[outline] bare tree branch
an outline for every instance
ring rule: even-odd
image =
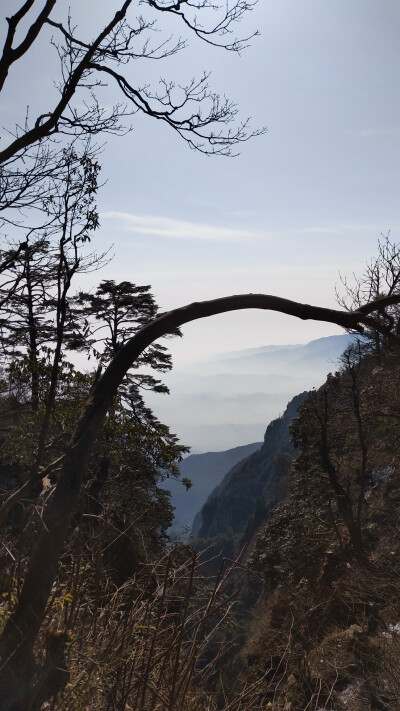
[[[7,623],[0,641],[0,656],[2,663],[0,674],[0,698],[11,700],[3,706],[3,711],[18,708],[10,704],[16,689],[23,689],[26,678],[31,672],[28,661],[32,659],[32,650],[43,620],[49,595],[57,572],[57,568],[69,527],[78,502],[82,481],[94,443],[118,388],[129,369],[142,352],[156,340],[188,322],[226,312],[250,308],[278,311],[305,320],[309,319],[334,323],[344,328],[362,331],[364,326],[382,329],[381,323],[359,312],[346,312],[313,306],[269,295],[257,294],[231,296],[204,302],[196,302],[162,315],[142,328],[122,347],[93,388],[65,456],[59,480],[43,514],[43,529],[32,557],[17,606]],[[22,699],[20,708],[25,707]]]
[[[81,60],[73,71],[63,87],[60,100],[51,113],[45,115],[47,120],[41,121],[42,116],[38,118],[33,129],[27,131],[19,136],[6,148],[0,152],[0,164],[8,160],[20,151],[48,136],[58,132],[58,123],[62,117],[63,113],[74,95],[84,74],[88,70],[90,62],[103,41],[124,18],[132,0],[126,0],[121,8],[114,16],[89,47]]]
[[[11,65],[27,53],[45,25],[51,27],[61,35],[63,43],[59,46],[53,38],[52,43],[58,53],[61,64],[61,78],[59,82],[60,98],[57,103],[35,119],[32,126],[18,127],[11,143],[0,151],[0,165],[5,164],[37,143],[61,133],[74,136],[121,131],[120,118],[140,110],[155,118],[164,120],[182,136],[191,147],[204,153],[230,155],[232,146],[264,131],[250,131],[246,119],[232,129],[215,131],[215,123],[228,125],[236,118],[237,110],[233,103],[209,91],[206,72],[200,80],[193,80],[186,88],[182,87],[184,99],[176,104],[173,82],[163,81],[163,94],[153,93],[146,88],[134,88],[125,75],[110,69],[110,63],[127,65],[130,60],[141,58],[161,59],[174,54],[186,46],[186,39],[179,38],[174,42],[172,35],[152,47],[145,33],[156,29],[155,20],[138,16],[133,27],[127,21],[127,14],[132,5],[132,0],[126,0],[94,40],[85,40],[76,36],[76,31],[68,17],[67,25],[49,18],[57,0],[48,0],[18,46],[12,47],[16,30],[21,20],[35,4],[34,0],[28,0],[9,21],[9,29],[0,62],[0,91],[4,83]],[[151,0],[146,0],[147,10],[175,15],[190,32],[208,43],[238,52],[248,43],[250,36],[242,40],[232,37],[232,27],[256,4],[247,0],[228,0],[226,4],[204,0],[192,3],[188,0],[175,3]],[[132,106],[132,111],[119,103],[108,112],[99,104],[95,91],[101,83],[95,76],[101,74],[113,78]],[[198,14],[202,11],[208,22],[211,16],[210,10],[219,10],[217,21],[208,27],[199,24]],[[76,94],[83,91],[89,92],[89,100],[81,98],[78,109],[73,100]],[[143,38],[142,47],[135,47],[141,34]],[[192,112],[193,102],[198,106]]]
[[[25,16],[34,5],[35,0],[26,0],[18,12],[14,14],[11,18],[7,18],[8,24],[8,30],[0,62],[0,91],[2,90],[10,68],[12,64],[23,56],[30,48],[38,36],[42,28],[55,5],[57,0],[48,0],[36,19],[29,28],[23,40],[17,47],[13,48],[13,42],[18,25]]]

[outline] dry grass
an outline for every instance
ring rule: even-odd
[[[141,564],[136,574],[118,588],[112,582],[112,574],[103,566],[102,542],[95,530],[83,532],[77,529],[61,562],[58,577],[49,602],[43,632],[36,649],[37,677],[36,694],[32,698],[31,710],[48,709],[55,711],[183,711],[214,711],[223,707],[227,711],[248,711],[267,707],[257,704],[257,682],[245,686],[237,697],[223,700],[223,694],[210,691],[210,678],[216,678],[225,652],[224,627],[235,625],[232,610],[235,601],[225,592],[227,579],[235,573],[235,564],[223,565],[216,579],[208,579],[204,573],[204,556],[196,554],[187,546],[179,545],[155,561]],[[3,569],[0,615],[3,625],[18,598],[23,561],[10,546],[9,565]],[[56,661],[51,662],[50,645],[60,640]]]

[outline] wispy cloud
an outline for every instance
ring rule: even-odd
[[[302,234],[339,234],[342,230],[338,227],[311,226],[311,227],[293,229],[292,232]]]
[[[292,233],[316,235],[324,234],[329,235],[343,235],[345,236],[350,233],[368,233],[372,231],[376,231],[378,236],[382,230],[382,225],[347,223],[342,224],[330,225],[319,225],[293,229]]]
[[[109,211],[101,214],[102,221],[106,220],[117,224],[118,229],[126,233],[149,235],[172,239],[185,239],[209,241],[234,242],[243,242],[258,239],[264,235],[260,232],[243,230],[200,223],[191,222],[173,218],[143,215],[137,215],[129,213]]]
[[[400,126],[397,127],[375,128],[368,128],[352,130],[349,131],[349,135],[361,138],[387,137],[400,136]]]

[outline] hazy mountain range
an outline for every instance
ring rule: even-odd
[[[305,345],[269,346],[226,353],[212,360],[176,368],[162,378],[170,388],[170,395],[163,396],[149,393],[147,401],[157,416],[175,432],[183,443],[191,447],[193,453],[227,450],[251,442],[262,441],[267,424],[283,412],[289,400],[298,393],[322,385],[328,372],[337,370],[337,361],[351,339],[351,335],[343,334],[315,340]]]
[[[180,532],[191,527],[195,517],[211,493],[234,466],[261,448],[266,429],[270,422],[285,412],[288,402],[300,392],[321,386],[328,372],[336,370],[339,358],[352,337],[346,334],[319,339],[305,345],[271,346],[228,353],[211,361],[192,365],[190,372],[178,369],[167,376],[172,395],[161,398],[152,396],[151,404],[159,418],[168,423],[184,442],[208,453],[190,455],[180,465],[182,475],[192,481],[193,487],[187,492],[181,482],[167,480],[163,487],[170,490],[175,511],[174,532]],[[220,449],[227,442],[227,451],[210,451]],[[246,440],[254,443],[242,445]],[[232,443],[243,446],[231,447]]]

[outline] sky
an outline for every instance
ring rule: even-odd
[[[94,287],[102,277],[150,284],[162,311],[196,300],[210,299],[234,293],[264,292],[314,304],[334,307],[339,274],[359,273],[376,252],[378,236],[390,232],[392,240],[399,241],[400,211],[399,193],[400,113],[399,83],[400,57],[400,2],[391,0],[261,0],[237,29],[238,35],[260,30],[241,56],[211,47],[192,37],[185,51],[159,62],[136,62],[129,76],[139,84],[165,76],[179,83],[210,69],[212,89],[237,102],[240,118],[250,117],[253,128],[267,127],[266,133],[242,145],[238,158],[207,157],[189,149],[166,125],[144,116],[133,117],[132,130],[123,137],[108,137],[100,158],[104,183],[98,198],[101,227],[93,243],[100,252],[112,245],[113,260],[99,273],[86,276],[85,288]],[[250,311],[212,317],[183,327],[184,338],[168,342],[178,368],[213,357],[221,352],[277,344],[303,343],[340,331],[332,325],[300,321],[281,315]],[[24,117],[27,104],[32,115],[45,112],[52,103],[52,78],[57,72],[56,54],[48,42],[49,37],[33,51],[26,63],[14,67],[0,106],[0,126],[9,128]],[[72,19],[89,36],[96,34],[102,22],[118,4],[107,0],[71,0]],[[119,98],[114,88],[99,90],[107,106]],[[164,27],[162,15],[159,28],[179,36],[180,28],[171,23]],[[6,15],[20,3],[7,0],[1,4]],[[2,144],[8,139],[1,128]]]
[[[167,127],[141,116],[132,132],[123,139],[113,139],[103,154],[104,173],[108,181],[101,194],[101,239],[115,244],[115,258],[108,268],[110,276],[151,284],[162,309],[233,293],[262,292],[334,307],[339,273],[360,273],[366,261],[375,254],[379,236],[390,231],[393,239],[398,239],[399,217],[400,100],[399,95],[400,48],[397,31],[400,24],[400,4],[395,0],[261,0],[252,12],[243,30],[257,28],[261,33],[240,56],[192,43],[192,47],[171,61],[172,74],[182,74],[182,64],[192,64],[189,71],[212,68],[212,86],[237,102],[241,117],[251,116],[253,127],[267,126],[267,133],[241,146],[241,155],[236,158],[208,158],[189,150]],[[336,332],[334,327],[260,312],[223,315],[184,327],[185,339],[173,346],[177,362],[190,362],[225,350],[279,343],[305,343],[314,338]],[[160,70],[169,73],[169,59]]]

